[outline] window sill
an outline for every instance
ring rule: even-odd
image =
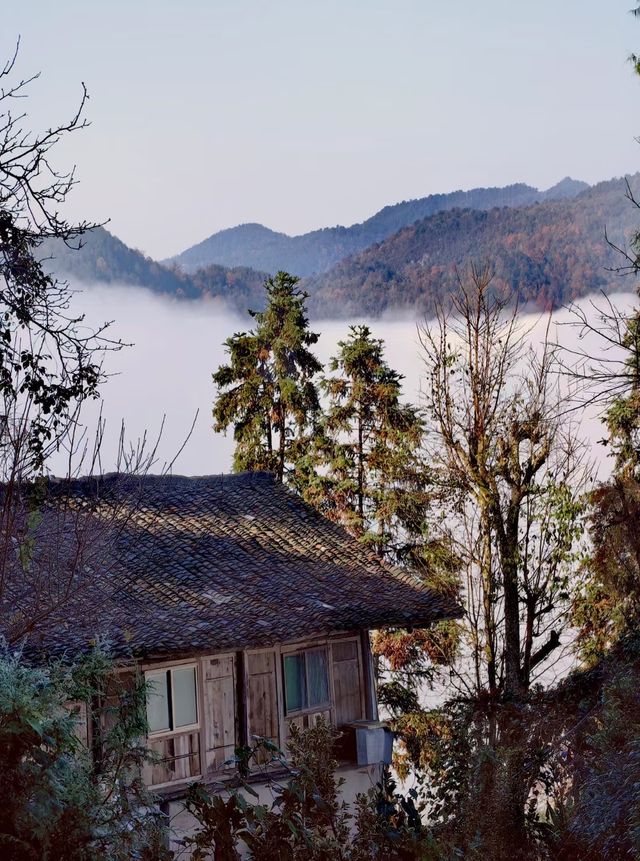
[[[193,778],[147,788],[152,794],[156,794],[159,800],[163,802],[178,800],[184,798],[189,785],[193,783],[203,782],[207,790],[214,793],[227,792],[233,789],[241,789],[243,784],[251,785],[272,783],[285,781],[291,774],[290,769],[279,767],[264,772],[252,773],[241,780],[235,775],[230,775],[225,779],[210,778],[203,781],[199,778]],[[342,773],[352,771],[364,772],[376,767],[371,765],[363,766],[347,760],[340,760],[335,772]]]
[[[325,703],[323,704],[292,712],[286,712],[284,719],[286,721],[292,721],[303,717],[315,715],[322,712],[330,711],[335,707],[330,703]]]

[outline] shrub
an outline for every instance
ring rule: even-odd
[[[145,690],[141,683],[128,690],[119,684],[107,655],[100,649],[71,666],[58,661],[39,668],[27,664],[20,653],[1,647],[0,656],[0,855],[4,861],[84,861],[138,859],[149,861],[172,857],[163,850],[163,826],[141,782],[140,769],[148,753],[138,740],[146,735]],[[100,757],[95,760],[80,729],[79,716],[88,707],[96,730],[95,744],[100,746]],[[96,704],[108,685],[110,694],[108,706]]]
[[[387,775],[371,793],[359,795],[353,810],[339,797],[343,781],[336,777],[337,763],[333,755],[337,732],[321,720],[313,727],[303,730],[291,725],[287,759],[272,745],[261,740],[255,747],[241,753],[241,758],[264,762],[265,747],[270,759],[267,767],[276,763],[287,771],[285,781],[274,780],[265,770],[263,777],[270,784],[273,800],[270,805],[249,801],[248,797],[258,798],[250,783],[241,780],[226,800],[211,794],[200,784],[194,784],[190,790],[186,806],[199,823],[196,833],[184,841],[196,861],[212,857],[216,861],[238,861],[240,845],[245,844],[251,861],[391,861],[429,861],[437,858],[432,840],[422,826],[414,798],[401,798]]]

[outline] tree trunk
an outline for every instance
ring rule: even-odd
[[[483,586],[483,610],[485,633],[485,639],[484,650],[489,691],[493,699],[497,694],[497,677],[494,608],[495,610],[495,601],[492,566],[491,537],[491,530],[489,513],[485,509],[482,513],[482,549],[481,574]]]
[[[357,498],[358,514],[364,527],[364,447],[363,432],[362,415],[358,416],[358,445],[357,454],[358,464],[357,487]]]
[[[480,857],[493,861],[530,861],[532,855],[530,851],[525,816],[526,800],[529,786],[526,761],[526,732],[521,721],[522,717],[520,709],[504,708],[492,702],[488,712],[484,713],[487,755],[480,759],[477,781],[469,800],[467,830],[467,841],[480,851]]]
[[[273,452],[273,442],[272,433],[271,418],[270,411],[266,409],[265,414],[265,433],[267,445],[267,450],[270,456]]]
[[[503,564],[503,583],[505,630],[505,679],[504,692],[506,699],[518,700],[523,692],[520,661],[520,638],[519,605],[517,575],[517,566],[511,563]]]
[[[285,433],[286,419],[286,409],[283,403],[280,401],[279,408],[279,447],[278,460],[277,479],[279,483],[283,482],[285,468],[286,448],[286,437]]]
[[[530,859],[525,816],[525,811],[529,785],[527,774],[527,746],[526,729],[522,721],[523,717],[519,709],[517,713],[505,712],[501,718],[501,755],[503,759],[503,766],[501,778],[502,790],[502,814],[497,830],[498,846],[504,846],[501,857],[507,861],[511,859]]]
[[[504,694],[507,700],[518,700],[524,693],[521,665],[520,642],[520,627],[518,579],[519,566],[518,529],[519,521],[518,517],[521,500],[513,495],[504,520],[498,502],[494,507],[493,520],[497,536],[503,583],[504,613],[504,671],[505,675]]]

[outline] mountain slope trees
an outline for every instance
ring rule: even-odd
[[[301,285],[309,295],[309,309],[316,318],[361,316],[374,317],[396,309],[419,315],[432,312],[437,301],[452,296],[456,289],[456,266],[465,266],[469,260],[491,260],[495,273],[493,288],[501,295],[517,295],[520,300],[548,310],[595,291],[626,289],[616,270],[616,253],[606,244],[605,229],[614,243],[624,245],[635,232],[634,209],[625,198],[626,185],[622,179],[597,185],[574,196],[541,199],[539,203],[516,206],[518,195],[506,205],[484,211],[474,208],[441,210],[427,216],[415,212],[409,225],[395,224],[395,207],[388,207],[373,218],[385,227],[356,246],[344,242],[338,246],[326,272],[305,277]],[[45,244],[42,250],[48,269],[80,282],[134,284],[179,299],[219,300],[243,315],[247,307],[264,308],[264,274],[246,266],[254,258],[232,257],[235,269],[213,264],[201,268],[190,267],[188,272],[152,261],[100,228],[87,235],[84,249],[71,252],[62,244]],[[275,247],[272,257],[261,264],[268,272],[285,268],[300,275],[309,271],[306,247],[301,246],[294,257]],[[250,248],[255,225],[235,229],[246,233]],[[640,177],[630,178],[631,188],[640,189]]]
[[[625,198],[626,184],[623,180],[599,184],[570,200],[545,202],[531,207],[514,209],[504,208],[484,212],[467,209],[440,213],[403,229],[383,242],[341,262],[325,274],[306,280],[305,286],[311,296],[310,307],[314,313],[326,313],[327,308],[340,307],[345,315],[362,313],[375,317],[396,308],[417,314],[432,314],[439,302],[448,301],[457,291],[456,268],[466,266],[469,261],[490,261],[494,272],[492,290],[499,296],[514,295],[521,303],[530,302],[545,310],[558,307],[578,297],[602,290],[625,289],[616,271],[616,255],[606,242],[605,231],[616,244],[625,245],[634,231],[635,210]],[[640,176],[631,178],[631,188],[640,189]]]
[[[265,274],[243,267],[229,269],[215,264],[199,270],[191,277],[173,267],[165,266],[129,247],[103,227],[99,226],[83,236],[81,248],[71,247],[56,238],[45,240],[39,250],[44,270],[82,285],[113,284],[142,287],[164,296],[187,300],[218,298],[233,307],[244,309],[261,304]]]
[[[588,188],[587,184],[567,178],[543,193],[521,182],[502,188],[480,188],[443,194],[434,194],[424,198],[406,201],[385,207],[364,222],[347,227],[340,226],[320,229],[298,236],[291,236],[271,230],[259,224],[245,224],[218,232],[168,261],[189,272],[215,263],[227,266],[247,266],[272,272],[283,267],[304,277],[323,272],[339,261],[383,240],[413,223],[442,211],[465,208],[487,210],[497,207],[522,207],[546,200],[569,198]]]

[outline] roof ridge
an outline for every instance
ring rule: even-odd
[[[73,478],[50,475],[46,476],[47,483],[54,485],[77,485],[93,481],[98,482],[112,482],[118,479],[125,479],[147,483],[182,481],[188,482],[205,481],[218,481],[222,483],[254,483],[277,484],[275,473],[262,470],[250,471],[246,470],[238,473],[215,473],[192,475],[188,475],[180,473],[131,473],[114,471],[101,473],[91,473]]]

